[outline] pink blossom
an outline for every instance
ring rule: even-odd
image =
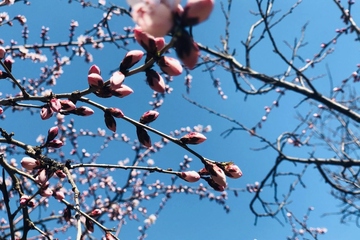
[[[162,93],[166,92],[165,91],[165,83],[163,79],[160,74],[155,71],[156,70],[151,69],[146,71],[146,75],[147,79],[146,80],[150,87],[152,89],[157,92]]]
[[[144,54],[144,52],[140,50],[131,50],[133,51],[129,51],[125,56],[120,65],[120,71],[123,72],[130,68],[134,65],[140,61]]]
[[[162,37],[166,35],[171,29],[173,25],[173,17],[172,12],[170,8],[164,4],[160,2],[150,1],[145,2],[141,2],[133,6],[132,13],[132,17],[135,22],[146,32],[151,35],[155,37]]]
[[[236,165],[232,163],[228,163],[230,164],[226,164],[224,168],[223,167],[224,172],[226,175],[227,176],[233,178],[238,178],[242,177],[243,174],[242,173],[241,169]]]
[[[185,144],[198,144],[203,142],[207,139],[203,134],[196,132],[191,132],[187,134],[180,138],[180,141]]]
[[[159,115],[159,112],[158,112],[154,110],[150,110],[146,112],[141,116],[140,121],[140,123],[145,124],[147,124],[154,121],[155,120],[156,120]]]
[[[126,85],[122,84],[121,87],[117,88],[116,90],[112,90],[111,93],[115,96],[122,98],[127,96],[131,94],[132,92],[133,94],[133,90],[129,87]]]
[[[110,79],[110,87],[112,90],[116,90],[116,89],[121,87],[122,83],[124,82],[125,76],[122,72],[118,71],[117,71],[115,72],[114,72]]]
[[[188,1],[184,9],[184,12],[182,16],[182,23],[187,26],[188,25],[195,25],[204,21],[209,17],[211,12],[212,12],[214,5],[214,0],[188,0]]]
[[[20,204],[21,206],[25,206],[28,202],[28,200],[31,198],[27,195],[22,195],[20,198]]]
[[[103,79],[100,74],[94,73],[92,73],[88,75],[88,84],[92,87],[96,89],[98,89],[102,87],[103,85]]]
[[[180,63],[177,59],[165,56],[164,56],[159,59],[158,64],[162,71],[166,73],[167,75],[172,76],[177,76],[181,74],[183,70],[183,69]]]
[[[21,163],[22,167],[23,167],[28,170],[32,170],[40,165],[40,162],[37,160],[33,158],[29,157],[24,157],[23,159],[22,157]]]
[[[99,209],[94,209],[94,211],[93,209],[89,215],[93,217],[96,217],[102,214],[102,211]]]
[[[51,110],[54,112],[59,112],[61,108],[61,104],[60,100],[56,98],[52,98],[49,103],[50,105]]]
[[[101,71],[99,67],[97,65],[93,65],[89,68],[88,75],[89,75],[93,73],[100,75],[101,75]]]
[[[181,172],[181,173],[180,177],[186,181],[189,182],[195,182],[199,180],[200,178],[200,176],[198,172],[194,171],[189,171],[185,172]]]

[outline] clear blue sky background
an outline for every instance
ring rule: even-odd
[[[197,196],[175,195],[167,204],[154,225],[148,231],[148,239],[171,239],[176,240],[191,239],[236,239],[240,240],[257,239],[283,239],[291,235],[291,227],[279,216],[285,226],[281,226],[276,220],[267,218],[259,219],[257,226],[254,226],[254,217],[248,207],[253,194],[241,192],[237,198],[229,191],[230,214],[226,214],[220,206],[207,200],[199,201]],[[186,102],[182,97],[186,92],[183,75],[175,78],[171,85],[175,89],[170,95],[166,96],[165,103],[160,109],[160,118],[151,125],[166,133],[181,127],[200,125],[212,125],[212,132],[207,135],[208,141],[193,148],[208,158],[221,161],[233,161],[240,166],[245,175],[239,180],[229,180],[229,188],[245,188],[246,184],[261,181],[274,162],[276,154],[270,151],[254,151],[250,149],[263,146],[257,139],[250,137],[246,132],[235,132],[227,138],[222,138],[220,134],[234,125]],[[300,51],[303,58],[310,58],[319,51],[321,43],[329,41],[335,34],[335,29],[343,27],[339,11],[332,1],[312,1],[306,0],[287,18],[274,29],[274,35],[281,49],[290,57],[290,52],[284,41],[291,43],[300,36],[301,27],[309,21],[306,33],[307,46]],[[30,33],[29,43],[40,42],[39,37],[41,26],[49,27],[50,42],[67,41],[69,24],[72,19],[79,21],[79,27],[76,31],[77,35],[88,29],[101,18],[102,12],[95,9],[84,9],[77,3],[69,4],[64,0],[32,1],[30,7],[18,2],[13,6],[0,8],[13,16],[20,14],[26,15]],[[221,79],[222,87],[228,99],[222,100],[213,86],[208,74],[200,70],[192,72],[193,78],[191,91],[188,96],[201,104],[234,118],[250,127],[256,124],[265,112],[263,106],[270,105],[277,95],[273,93],[263,96],[249,97],[245,102],[243,94],[236,92],[230,75],[216,70],[215,75]],[[310,214],[309,226],[328,228],[328,233],[319,239],[356,239],[359,229],[353,224],[341,225],[339,216],[320,217],[323,213],[334,212],[339,203],[330,196],[330,189],[311,166],[304,178],[306,189],[298,187],[291,197],[293,202],[289,207],[300,220],[309,206],[313,206],[316,210]],[[124,99],[113,98],[100,101],[104,104],[121,108],[127,116],[138,119],[142,113],[150,109],[148,103],[151,99],[152,90],[146,86],[143,75],[139,74],[126,79],[126,84],[134,88],[134,94]],[[43,122],[37,114],[32,118],[28,112],[13,114],[6,112],[7,118],[0,125],[9,131],[14,131],[18,139],[34,144],[39,134],[46,134],[48,128],[54,125],[55,118]],[[275,109],[259,133],[274,141],[281,132],[291,130],[297,125],[294,107],[303,97],[288,92],[280,104],[281,108]],[[258,19],[248,12],[257,8],[253,1],[235,1],[232,7],[230,33],[231,31],[230,47],[237,49],[237,57],[240,62],[244,62],[244,54],[241,42],[246,39],[249,27]],[[355,37],[348,37],[346,42],[341,40],[334,46],[337,51],[324,61],[329,65],[335,84],[352,73],[355,67],[360,45],[351,40]],[[220,1],[217,2],[210,20],[194,28],[194,36],[196,40],[212,48],[221,47],[219,35],[224,35],[224,20],[220,10]],[[86,89],[87,85],[86,77],[89,66],[83,59],[77,58],[69,66],[64,67],[64,74],[53,89],[55,93]],[[272,47],[266,42],[259,45],[252,54],[252,67],[257,71],[272,75],[284,73],[285,66],[272,51]],[[92,50],[96,64],[101,68],[104,76],[117,67],[126,52],[111,45],[107,45],[104,49],[98,51]],[[176,168],[186,152],[172,144],[153,156],[157,166],[165,168]],[[133,158],[128,145],[113,142],[109,149],[99,158],[99,162],[115,163],[127,157]],[[17,60],[13,68],[16,78],[29,78],[39,76],[39,69],[42,63],[33,65]],[[105,128],[100,110],[95,112],[93,116],[85,119],[75,117],[78,130],[81,128],[95,131],[98,127]],[[0,38],[5,39],[5,46],[9,44],[9,39],[17,39],[20,45],[21,28],[16,25],[12,28],[5,26],[0,27]],[[123,229],[120,235],[120,239],[134,239],[138,236],[137,227],[140,223],[130,222]],[[136,131],[126,122],[118,121],[118,133],[125,132],[134,140]],[[100,141],[86,139],[79,145],[91,152],[97,152]],[[120,31],[125,26],[134,25],[127,17],[120,17],[112,27]],[[275,1],[274,9],[285,11],[296,1]],[[330,88],[329,82],[326,77],[317,81],[317,85],[323,93],[328,93]],[[308,72],[312,76],[326,74],[326,69],[324,65]],[[168,183],[170,176],[154,173],[153,177]],[[158,207],[160,198],[147,204],[150,212]],[[10,84],[2,83],[1,90],[4,96]],[[297,149],[290,149],[295,154],[305,156],[307,152],[302,152]],[[192,169],[196,170],[202,166],[194,159]],[[263,193],[271,199],[272,190]],[[125,1],[115,1],[119,5],[126,5]],[[141,49],[136,45],[131,45],[130,49]],[[50,56],[47,64],[52,65]],[[160,139],[152,135],[154,141]],[[359,12],[355,5],[354,12]],[[58,205],[53,200],[54,208]],[[123,173],[119,171],[114,177]]]

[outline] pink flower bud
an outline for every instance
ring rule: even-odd
[[[48,130],[48,133],[46,142],[48,142],[54,139],[58,134],[58,127],[56,126],[53,127]]]
[[[166,92],[165,91],[165,83],[163,79],[160,74],[155,71],[151,69],[150,69],[146,71],[146,75],[147,79],[146,80],[150,87],[152,89],[157,92],[162,93]]]
[[[88,75],[88,84],[92,87],[96,89],[98,89],[102,87],[103,85],[103,79],[100,74],[94,73],[92,73]]]
[[[60,100],[61,105],[61,109],[65,111],[70,111],[75,109],[76,108],[75,104],[71,101],[67,99],[62,99],[64,100]]]
[[[117,118],[123,118],[124,116],[123,112],[119,109],[117,108],[109,108],[105,110],[107,111],[113,116]]]
[[[106,111],[105,110],[104,117],[105,123],[108,129],[114,132],[116,132],[116,122],[114,118],[111,114],[110,112]]]
[[[57,139],[55,139],[53,140],[49,142],[48,142],[46,146],[54,148],[59,148],[63,146],[64,144],[61,140]]]
[[[159,112],[152,110],[150,110],[146,112],[141,116],[140,121],[140,123],[145,124],[147,124],[154,121],[155,120],[156,120],[159,115]]]
[[[180,63],[177,59],[165,56],[164,56],[159,59],[158,64],[162,71],[166,73],[167,75],[172,76],[177,76],[181,74],[183,70],[183,69]]]
[[[182,33],[174,44],[175,49],[178,57],[184,64],[187,68],[192,69],[196,66],[200,53],[199,49],[197,45],[193,40],[191,36],[185,31],[182,32]]]
[[[56,191],[55,194],[55,196],[54,196],[56,199],[61,201],[62,200],[65,198],[65,195],[63,191]]]
[[[6,53],[6,52],[5,48],[1,46],[0,49],[0,60],[4,58]]]
[[[45,184],[48,180],[47,174],[45,169],[40,169],[36,178],[35,179],[36,182],[41,185],[45,185]]]
[[[61,170],[56,170],[55,174],[60,178],[65,178],[66,176],[66,174]]]
[[[155,53],[163,48],[165,44],[165,42],[164,38],[155,38],[152,36],[143,31],[141,27],[138,26],[134,28],[134,35],[135,39],[146,51],[151,53]]]
[[[21,163],[22,167],[28,170],[32,170],[39,166],[40,164],[41,163],[37,160],[30,157],[24,157],[23,159],[22,157]]]
[[[52,98],[49,103],[50,107],[53,112],[59,112],[61,108],[61,104],[60,100],[56,98]]]
[[[144,54],[144,52],[140,50],[132,50],[127,53],[121,63],[119,68],[121,72],[124,72],[140,61]]]
[[[121,72],[118,71],[114,72],[110,79],[110,87],[112,90],[116,90],[116,89],[121,87],[122,83],[124,82],[125,76],[122,72]]]
[[[44,120],[45,120],[49,118],[53,115],[53,111],[51,110],[49,106],[45,106],[47,107],[43,107],[41,110],[40,115],[43,121]]]
[[[116,240],[116,238],[114,238],[114,237],[110,232],[106,232],[105,237],[106,240]]]
[[[187,134],[180,138],[180,141],[185,144],[198,144],[203,142],[207,139],[203,134],[196,132],[191,132]]]
[[[233,178],[238,178],[242,177],[242,172],[240,168],[236,165],[232,163],[228,164],[226,164],[223,170],[226,175],[227,176]]]
[[[3,108],[0,107],[0,115],[3,114]]]
[[[188,0],[188,1],[184,9],[184,12],[182,16],[182,24],[186,26],[193,25],[195,25],[206,20],[209,16],[213,9],[214,5],[214,0]]]
[[[94,209],[94,211],[93,209],[89,215],[92,217],[96,217],[102,214],[102,211],[99,209]]]
[[[180,177],[186,181],[189,182],[195,182],[199,180],[200,178],[200,176],[198,172],[194,171],[188,171],[186,172],[181,172],[181,175],[178,177]]]
[[[207,162],[205,166],[205,167],[208,171],[210,173],[211,179],[213,179],[215,183],[222,187],[226,188],[227,185],[226,180],[226,176],[223,170],[218,166],[215,163]]]
[[[149,148],[152,146],[150,137],[145,129],[141,127],[136,127],[136,131],[139,142],[146,147]]]
[[[87,218],[85,222],[86,229],[90,232],[94,232],[94,224],[92,220],[91,222],[91,220]]]
[[[4,64],[11,73],[12,70],[12,65],[14,61],[12,58],[8,57],[4,60]]]
[[[111,94],[117,97],[118,97],[122,98],[127,96],[131,94],[132,92],[133,94],[133,90],[129,87],[126,85],[122,84],[121,87],[111,91]]]
[[[41,189],[40,191],[40,195],[44,197],[48,197],[53,195],[53,191],[49,188],[45,188],[47,189]]]
[[[221,192],[225,190],[226,186],[225,187],[221,185],[220,185],[217,183],[211,178],[205,178],[205,179],[208,183],[214,190],[219,191]]]
[[[155,37],[162,37],[166,35],[171,29],[173,25],[173,17],[171,9],[166,6],[165,4],[161,3],[157,3],[149,1],[150,2],[141,2],[133,6],[132,13],[132,17],[135,22],[147,33]]]
[[[22,206],[26,206],[30,198],[30,197],[26,195],[22,195],[20,199],[20,205]]]
[[[93,65],[89,68],[88,75],[89,75],[93,73],[100,75],[101,75],[101,73],[100,69],[97,65]]]
[[[72,111],[70,111],[77,115],[82,116],[89,116],[93,114],[94,112],[91,108],[84,106],[80,106],[82,107],[77,108]]]

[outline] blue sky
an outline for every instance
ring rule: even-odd
[[[228,204],[231,209],[229,215],[216,203],[205,200],[199,201],[198,197],[183,194],[175,195],[167,203],[156,222],[147,232],[149,239],[240,239],[284,239],[291,234],[291,227],[285,221],[283,216],[278,216],[284,227],[272,218],[259,218],[256,226],[254,226],[255,216],[249,211],[249,204],[253,195],[247,192],[240,193],[238,197],[228,191]],[[250,136],[245,132],[238,131],[225,138],[220,136],[222,132],[234,126],[234,124],[200,109],[184,100],[181,96],[187,92],[184,83],[184,74],[175,78],[169,85],[174,89],[172,93],[166,96],[165,103],[159,110],[160,116],[151,126],[166,133],[183,127],[201,125],[212,125],[212,132],[207,134],[207,141],[192,148],[210,159],[221,161],[233,161],[241,167],[244,175],[241,179],[229,180],[229,188],[245,189],[246,184],[261,181],[275,161],[276,153],[268,150],[262,151],[251,150],[264,146],[259,140]],[[91,28],[102,16],[102,12],[95,9],[84,9],[76,2],[69,4],[65,0],[32,2],[30,7],[20,3],[0,9],[13,16],[19,14],[26,15],[30,33],[29,43],[40,42],[39,35],[42,26],[49,27],[50,42],[67,41],[69,24],[72,19],[79,21],[78,35]],[[301,49],[301,57],[310,58],[320,50],[320,44],[335,36],[335,29],[343,26],[339,11],[332,2],[304,1],[296,10],[274,29],[273,33],[280,47],[288,57],[291,53],[283,41],[291,43],[300,36],[301,27],[308,22],[306,33],[306,41],[308,45]],[[221,81],[221,87],[229,99],[223,101],[213,86],[209,75],[200,68],[190,73],[193,75],[192,87],[188,98],[237,120],[250,127],[256,124],[265,113],[264,108],[277,98],[276,92],[262,96],[248,97],[245,102],[243,94],[236,92],[230,75],[219,69],[214,73]],[[314,167],[310,166],[304,177],[305,189],[299,186],[292,195],[289,207],[300,220],[310,206],[316,208],[310,215],[309,225],[315,227],[326,227],[329,231],[318,239],[353,239],[358,230],[353,223],[346,225],[340,223],[340,216],[321,217],[323,213],[334,212],[339,203],[330,196],[330,188],[323,181]],[[134,88],[134,94],[122,99],[115,98],[98,100],[105,105],[119,107],[130,117],[138,119],[142,113],[150,109],[152,90],[146,86],[142,73],[126,79],[126,84]],[[28,112],[14,113],[6,112],[6,120],[1,122],[1,127],[14,132],[16,137],[31,144],[36,144],[35,139],[41,134],[46,134],[48,128],[54,125],[55,118],[43,122],[36,113],[32,118]],[[280,108],[275,109],[259,132],[273,141],[282,131],[290,131],[297,125],[295,105],[304,98],[288,91],[280,104]],[[236,48],[237,58],[240,62],[244,62],[244,49],[240,42],[246,39],[249,27],[258,19],[249,13],[249,9],[256,11],[256,5],[250,1],[233,1],[230,30],[230,48]],[[329,65],[335,85],[354,71],[360,46],[348,37],[334,45],[336,51],[324,61]],[[86,77],[89,66],[82,58],[76,58],[72,63],[64,68],[64,73],[52,89],[57,93],[85,89],[87,85]],[[194,28],[194,38],[201,43],[212,48],[221,47],[219,36],[224,34],[224,22],[220,9],[220,1],[216,1],[214,12],[209,20]],[[274,53],[268,41],[264,41],[252,53],[252,69],[271,75],[281,74],[286,67]],[[126,52],[111,45],[107,45],[101,50],[90,50],[94,57],[94,63],[100,67],[104,76],[117,67]],[[164,168],[177,168],[184,155],[189,153],[173,145],[169,145],[158,153],[151,156],[157,166]],[[127,157],[133,158],[133,153],[128,145],[113,141],[97,161],[101,163],[114,163]],[[51,55],[46,63],[31,64],[27,61],[16,60],[13,71],[17,78],[33,78],[39,76],[39,68],[45,64],[52,65]],[[93,116],[86,118],[75,117],[76,127],[96,131],[97,127],[105,128],[101,111],[96,111]],[[15,23],[14,27],[2,26],[0,30],[0,37],[5,40],[5,47],[11,38],[21,43],[21,28]],[[128,225],[122,228],[120,239],[137,239],[139,222],[128,221]],[[80,139],[79,144],[93,154],[97,151],[102,140],[90,139]],[[134,127],[124,121],[118,121],[118,133],[125,133],[132,139],[136,138]],[[120,17],[111,22],[111,27],[120,32],[124,26],[134,26],[127,17]],[[330,86],[326,77],[316,81],[316,85],[324,94],[329,92]],[[296,1],[275,1],[274,9],[281,9],[283,13]],[[311,76],[326,74],[325,63],[320,66],[307,72]],[[157,209],[161,198],[145,203],[149,211]],[[169,183],[170,176],[154,173],[151,177]],[[2,83],[2,93],[16,93],[8,83]],[[302,168],[284,164],[284,171],[301,171]],[[196,171],[202,166],[195,158],[190,167]],[[286,148],[295,154],[306,155],[301,149],[290,148]],[[272,190],[268,189],[262,193],[270,200],[273,195]],[[284,190],[288,188],[291,178],[284,178]],[[296,110],[308,112],[311,108],[307,105]],[[138,45],[130,44],[129,49],[141,49]],[[113,176],[121,182],[121,172]],[[100,237],[101,230],[96,228],[96,237]],[[125,1],[116,1],[116,4],[125,5]],[[54,210],[59,205],[53,200]],[[152,135],[153,141],[160,139]]]

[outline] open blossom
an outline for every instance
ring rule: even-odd
[[[171,29],[173,25],[173,17],[172,10],[166,5],[160,2],[156,1],[147,1],[145,2],[140,2],[132,6],[132,17],[135,22],[146,32],[151,35],[155,37],[162,37],[166,35]]]
[[[187,171],[185,172],[181,172],[180,177],[183,179],[188,182],[195,182],[199,180],[200,178],[200,176],[198,172],[194,171]]]

